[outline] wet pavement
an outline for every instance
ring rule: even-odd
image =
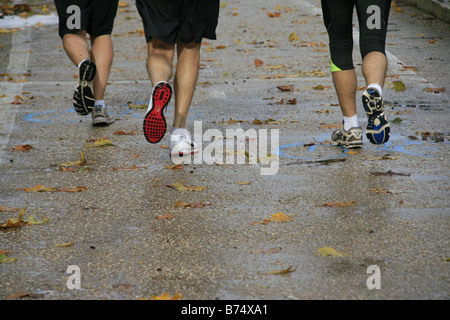
[[[203,300],[392,299],[449,299],[449,99],[450,77],[448,67],[449,25],[416,8],[405,6],[392,9],[387,44],[389,67],[384,94],[392,130],[391,139],[386,145],[373,145],[364,137],[364,148],[354,151],[330,145],[330,134],[342,120],[330,76],[328,47],[319,2],[311,0],[277,2],[256,0],[222,2],[217,41],[205,40],[202,49],[202,66],[187,128],[203,140],[202,153],[179,169],[166,168],[174,165],[167,152],[168,136],[156,145],[148,144],[142,134],[142,120],[151,87],[145,68],[146,46],[134,0],[117,14],[113,40],[115,53],[106,100],[115,122],[107,128],[92,128],[91,118],[78,116],[71,107],[76,71],[62,49],[56,25],[39,25],[1,34],[0,135],[0,225],[17,216],[24,207],[23,221],[32,216],[45,223],[0,229],[0,252],[15,261],[0,263],[0,299],[147,299],[167,293],[180,293],[185,299]],[[257,134],[244,138],[246,150],[225,134],[231,129]],[[252,142],[266,142],[268,151],[258,153],[257,163],[250,163]],[[80,287],[70,289],[68,267],[79,266]],[[379,267],[380,289],[369,289],[370,266]],[[364,87],[357,44],[354,55],[360,87]],[[172,187],[177,182],[200,190],[182,192]],[[52,192],[26,192],[37,185],[54,188]],[[357,112],[363,129],[367,122],[361,103]],[[101,138],[111,139],[111,146],[93,146]],[[32,145],[32,150],[14,151],[15,146]],[[282,212],[286,221],[278,222],[273,214]],[[173,119],[173,102],[167,116],[169,125]],[[291,91],[281,91],[278,86],[293,86]],[[61,165],[82,160],[84,154],[85,164]],[[62,188],[79,188],[85,191],[71,192]],[[278,142],[279,148],[271,148],[271,142]],[[261,174],[272,165],[271,174]],[[237,164],[240,155],[246,163]],[[181,202],[190,206],[174,207]]]

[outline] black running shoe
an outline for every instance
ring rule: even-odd
[[[379,93],[376,89],[368,88],[362,95],[362,103],[368,117],[368,123],[366,129],[366,135],[370,142],[374,144],[382,144],[388,141],[390,136],[390,125],[385,112],[384,108],[384,104],[382,98]]]
[[[73,95],[73,105],[76,112],[81,115],[85,115],[89,114],[92,110],[94,106],[95,102],[94,96],[91,88],[91,84],[95,77],[96,71],[96,66],[93,61],[88,60],[84,60],[81,64],[79,68],[79,73],[77,81],[77,86],[75,91]]]

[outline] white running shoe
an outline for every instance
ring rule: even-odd
[[[171,134],[170,137],[169,141],[170,155],[172,156],[176,156],[183,157],[184,155],[188,155],[199,152],[198,151],[198,145],[192,141],[189,135],[187,136],[189,137],[184,137],[179,134]]]

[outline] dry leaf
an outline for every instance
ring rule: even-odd
[[[1,225],[0,224],[0,228],[7,228],[18,227],[24,225],[22,222],[22,218],[24,214],[25,210],[26,209],[22,209],[22,211],[18,214],[18,218],[17,219],[11,218],[7,220],[7,222]]]
[[[292,268],[291,266],[286,269],[280,270],[276,270],[270,271],[266,274],[279,274],[281,275],[293,272]]]
[[[176,165],[171,165],[173,166],[167,165],[163,168],[168,169],[175,170],[179,170],[183,169],[183,164],[178,164]]]
[[[379,176],[391,176],[395,175],[404,176],[410,176],[410,174],[408,173],[404,174],[406,173],[397,173],[390,170],[386,172],[371,172],[372,175]]]
[[[171,185],[168,185],[168,187],[170,187],[178,191],[202,191],[207,188],[205,187],[191,187],[187,186],[182,182],[177,182]]]
[[[294,86],[292,85],[281,85],[276,87],[281,91],[285,91],[292,92],[294,90]]]
[[[152,300],[181,300],[184,296],[179,292],[176,293],[176,294],[171,297],[170,298],[170,293],[167,293],[159,296],[153,295],[151,297]]]
[[[33,147],[31,145],[27,144],[25,145],[19,145],[15,147],[10,149],[12,151],[25,151],[33,149]]]
[[[348,255],[348,253],[342,251],[338,251],[331,247],[323,247],[317,250],[320,256],[324,256],[339,257],[343,257]]]
[[[74,244],[73,241],[68,242],[70,243],[65,243],[57,244],[53,247],[69,247],[73,245]]]
[[[160,220],[169,220],[175,218],[175,215],[165,214],[164,215],[155,217],[155,219]]]

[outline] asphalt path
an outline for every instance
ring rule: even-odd
[[[449,25],[414,7],[392,7],[387,42],[389,68],[383,95],[393,131],[386,145],[373,145],[364,137],[364,148],[354,151],[330,145],[330,133],[341,124],[341,115],[331,80],[327,36],[322,20],[320,2],[311,0],[293,1],[246,0],[222,2],[217,41],[203,41],[199,79],[187,126],[202,147],[197,157],[185,158],[180,170],[169,158],[167,135],[158,145],[148,144],[142,134],[142,122],[151,87],[145,67],[146,46],[141,23],[133,1],[127,0],[117,15],[113,36],[115,55],[106,98],[109,112],[116,121],[109,127],[93,128],[90,116],[79,117],[70,105],[77,72],[64,53],[55,24],[29,26],[10,33],[1,32],[0,91],[0,225],[24,212],[21,227],[0,229],[0,255],[11,260],[0,261],[0,299],[148,299],[168,293],[170,297],[192,300],[423,299],[449,300],[449,94],[448,48],[450,44]],[[364,86],[357,40],[354,55],[360,95]],[[363,128],[368,123],[360,102],[357,113]],[[169,125],[173,119],[173,102],[167,113]],[[102,138],[110,139],[110,145],[98,146]],[[51,189],[33,192],[40,185]],[[189,190],[176,190],[180,183]],[[19,151],[26,144],[32,149]],[[359,32],[355,21],[355,40]]]

